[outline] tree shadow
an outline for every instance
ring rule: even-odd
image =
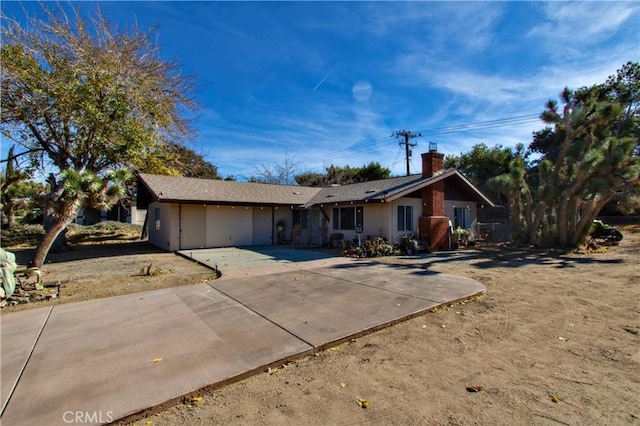
[[[271,258],[276,261],[298,262],[325,259],[335,257],[337,250],[313,249],[300,248],[292,246],[245,246],[237,248],[261,254]],[[183,250],[185,253],[187,250]]]
[[[558,268],[574,268],[583,264],[619,264],[624,262],[622,258],[600,258],[590,255],[579,255],[573,256],[560,252],[549,250],[508,249],[501,248],[488,248],[482,249],[447,252],[442,252],[412,256],[399,256],[394,259],[403,259],[403,263],[386,262],[383,258],[371,258],[356,260],[352,263],[331,266],[332,268],[341,269],[357,268],[363,266],[384,265],[400,269],[414,269],[416,274],[422,275],[437,274],[438,272],[430,270],[434,265],[461,262],[468,262],[472,268],[483,269],[498,268],[511,268],[515,269],[531,265],[548,266]]]
[[[419,256],[411,265],[415,267],[426,268],[436,264],[464,261],[472,262],[469,266],[479,269],[486,269],[498,267],[515,269],[526,266],[533,265],[550,266],[558,268],[573,268],[582,264],[615,264],[624,263],[621,258],[605,259],[589,255],[572,256],[561,252],[546,250],[508,249],[490,248],[486,249],[458,252],[444,252]]]

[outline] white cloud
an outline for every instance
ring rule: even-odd
[[[557,58],[590,55],[589,50],[585,50],[585,46],[593,46],[601,42],[608,40],[618,32],[626,21],[635,17],[637,25],[640,2],[547,2],[541,7],[546,20],[530,30],[528,36],[541,40],[547,47],[549,54]],[[637,46],[637,36],[634,44]]]
[[[401,40],[411,38],[430,45],[437,51],[441,46],[454,44],[460,48],[476,50],[485,48],[493,39],[495,26],[503,14],[503,5],[497,2],[428,2],[378,2],[368,3],[364,10],[366,18],[363,23],[367,26],[364,30],[380,37],[394,36]]]

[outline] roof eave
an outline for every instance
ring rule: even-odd
[[[456,174],[480,197],[484,202],[484,203],[490,207],[495,207],[495,204],[489,199],[474,185],[462,174],[456,170],[455,169]]]
[[[458,170],[452,169],[443,172],[437,175],[432,177],[426,178],[420,180],[398,192],[393,194],[386,198],[389,202],[401,198],[408,194],[421,189],[427,186],[431,185],[456,174]]]
[[[169,203],[199,205],[210,205],[233,206],[262,207],[284,207],[282,206],[298,208],[304,208],[306,204],[294,203],[286,203],[282,202],[278,203],[268,202],[257,202],[235,201],[202,200],[173,199],[169,198],[155,199],[155,201],[161,203]]]

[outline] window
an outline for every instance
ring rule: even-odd
[[[160,208],[155,208],[155,230],[160,230],[160,226],[161,222],[160,221]]]
[[[397,211],[397,231],[413,231],[413,221],[412,206],[398,206]]]
[[[453,225],[454,229],[458,228],[466,229],[470,228],[471,224],[470,213],[470,209],[467,207],[454,207],[454,221]]]
[[[358,227],[363,227],[363,207],[345,207],[341,208],[333,208],[333,229],[338,230],[354,230]]]
[[[300,225],[301,229],[308,229],[308,210],[304,210],[296,209],[298,210],[293,210],[293,226]]]

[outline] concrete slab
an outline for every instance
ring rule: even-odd
[[[414,269],[395,270],[387,265],[380,265],[369,262],[358,262],[308,270],[302,270],[243,280],[220,280],[210,283],[216,288],[263,316],[276,323],[317,349],[329,346],[337,342],[426,311],[445,302],[465,298],[484,290],[484,286],[472,280],[465,284],[449,286],[449,278],[420,274]]]
[[[32,351],[52,309],[49,307],[19,312],[9,315],[0,315],[0,342],[1,368],[0,373],[1,381],[0,392],[1,406],[3,410],[14,387],[18,382],[23,370],[26,366]]]
[[[205,284],[58,306],[55,307],[2,419],[2,425],[41,425],[64,424],[78,412],[83,413],[82,423],[94,424],[108,422],[173,399],[206,386],[246,375],[269,364],[311,352],[311,347]]]
[[[323,268],[321,273],[340,279],[354,282],[364,285],[402,293],[443,303],[466,298],[483,291],[485,287],[478,281],[468,278],[433,272],[406,265],[380,264],[374,261],[355,261],[350,263],[336,264],[327,268]]]
[[[182,250],[177,253],[183,256],[195,260],[213,267],[217,265],[220,270],[227,271],[250,268],[266,267],[281,264],[285,264],[330,258],[332,256],[322,252],[295,248],[291,246],[264,246],[262,247],[240,248],[231,247],[227,248],[195,249],[193,250]]]
[[[213,282],[64,305],[2,316],[2,389],[4,401],[17,383],[1,419],[3,425],[54,424],[82,423],[91,424],[110,422],[167,402],[204,387],[242,378],[283,360],[303,356],[341,341],[421,313],[435,306],[482,292],[485,287],[473,280],[432,273],[422,269],[341,258],[329,258],[303,250],[276,248],[274,254],[267,249],[250,255],[248,249],[193,251],[192,256],[213,264],[222,254],[223,278]]]

